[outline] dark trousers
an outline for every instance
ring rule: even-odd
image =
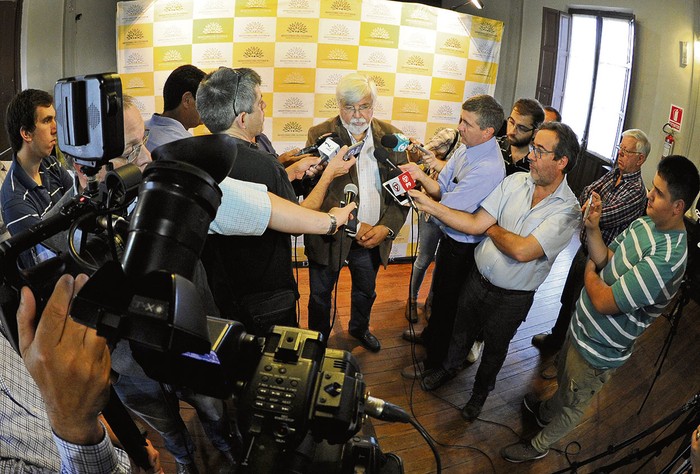
[[[459,292],[470,270],[474,265],[474,250],[478,243],[460,243],[444,234],[440,241],[436,256],[432,287],[433,293],[431,316],[426,327],[422,333],[428,357],[424,363],[426,368],[434,368],[440,366],[447,354],[448,344],[450,340],[456,315]]]
[[[554,348],[560,349],[564,343],[569,325],[578,299],[584,286],[584,279],[585,269],[588,258],[587,249],[582,245],[578,250],[572,261],[562,293],[560,300],[562,305],[555,324],[552,329],[552,335],[551,339]]]
[[[351,299],[351,316],[349,324],[349,332],[356,334],[361,334],[369,328],[370,314],[376,295],[375,291],[377,274],[381,261],[378,248],[366,249],[353,242],[347,260],[352,282]],[[310,262],[309,267],[309,278],[310,294],[308,308],[309,329],[321,332],[327,342],[331,329],[330,323],[331,313],[331,299],[333,288],[338,277],[338,272],[334,271],[329,265],[321,265]]]
[[[509,345],[519,326],[526,318],[534,299],[534,291],[505,290],[489,283],[474,265],[460,293],[457,313],[454,324],[452,338],[449,344],[448,353],[443,367],[450,371],[457,371],[463,363],[478,334],[483,331],[484,347],[479,367],[475,379],[473,392],[486,395],[495,387],[496,378],[507,356]]]

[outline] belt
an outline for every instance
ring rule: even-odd
[[[493,284],[485,277],[479,273],[479,280],[484,288],[491,291],[506,295],[524,295],[533,294],[536,292],[533,290],[517,290],[505,289],[497,286]]]

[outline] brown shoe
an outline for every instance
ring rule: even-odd
[[[409,342],[422,345],[425,343],[422,337],[422,333],[415,329],[410,328],[403,331],[402,336],[403,339]]]
[[[405,314],[406,319],[412,323],[418,322],[418,318],[417,303],[415,300],[409,298],[406,303]]]
[[[546,380],[551,380],[557,378],[557,366],[555,363],[551,363],[540,372],[541,377]]]

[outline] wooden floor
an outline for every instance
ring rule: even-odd
[[[338,293],[338,315],[329,346],[351,351],[359,361],[371,395],[402,406],[413,414],[439,446],[443,472],[450,473],[547,473],[566,468],[569,464],[563,450],[578,451],[574,443],[580,444],[580,453],[570,455],[571,462],[587,459],[631,438],[678,409],[695,396],[700,388],[698,369],[700,362],[700,308],[693,300],[686,306],[660,375],[641,414],[637,412],[657,371],[654,365],[671,327],[669,320],[662,316],[638,341],[633,356],[613,377],[593,402],[579,427],[556,445],[543,460],[514,465],[503,460],[499,454],[501,448],[522,438],[530,439],[538,430],[531,418],[523,415],[522,398],[530,390],[545,398],[556,390],[556,381],[546,381],[539,377],[539,371],[549,362],[529,343],[533,335],[550,329],[559,309],[559,297],[570,263],[578,245],[574,242],[558,258],[546,282],[540,287],[529,315],[513,339],[505,364],[479,418],[470,424],[462,420],[459,411],[469,398],[478,361],[437,391],[429,393],[400,376],[400,370],[411,363],[412,351],[411,345],[400,338],[407,325],[404,310],[411,268],[410,264],[394,264],[379,272],[377,296],[372,315],[371,328],[382,344],[382,350],[376,354],[364,350],[347,333],[350,285],[347,269],[342,271]],[[394,424],[373,420],[369,429],[374,429],[382,450],[398,454],[403,460],[406,473],[436,473],[436,464],[430,449],[415,429],[407,424]],[[200,472],[215,472],[221,457],[207,441],[192,409],[182,403],[183,417],[197,441]],[[624,466],[615,472],[657,473],[667,466],[681,443],[688,444],[689,433],[660,452],[660,456]],[[657,431],[611,456],[578,470],[583,473],[619,460],[673,430]],[[308,272],[300,268],[299,277],[302,307],[302,327],[305,327],[308,296]],[[173,460],[156,437],[153,443],[160,447],[165,473],[175,473]],[[423,326],[422,304],[428,289],[430,272],[421,291],[419,329]],[[417,347],[414,355],[422,357],[422,348]],[[670,428],[675,428],[686,416],[682,416]]]

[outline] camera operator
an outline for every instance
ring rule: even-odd
[[[21,359],[4,337],[0,337],[0,406],[0,472],[89,472],[93,474],[131,472],[130,462],[124,452],[114,448],[107,435],[108,430],[100,419],[100,413],[107,400],[109,387],[110,357],[105,340],[94,331],[68,318],[68,309],[72,298],[87,280],[84,274],[75,279],[65,274],[58,282],[38,324],[35,320],[36,304],[31,290],[23,287],[19,308],[17,313]],[[149,443],[147,448],[152,469],[148,472],[161,472],[158,453]]]
[[[73,186],[71,176],[51,154],[56,144],[56,112],[53,106],[53,98],[48,92],[34,89],[28,89],[19,93],[13,98],[8,106],[6,118],[6,128],[14,153],[11,166],[0,191],[0,204],[4,221],[10,234],[14,235],[38,223],[47,211],[58,202],[65,192]],[[54,253],[40,244],[20,255],[20,261],[24,268],[29,268],[44,260],[53,257]]]

